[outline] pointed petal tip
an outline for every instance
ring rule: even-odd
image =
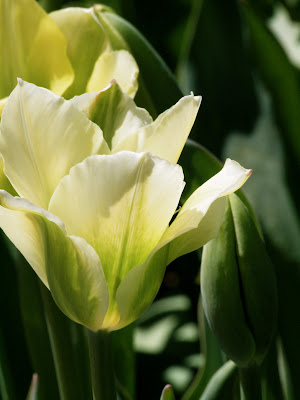
[[[17,76],[17,81],[19,86],[22,86],[26,83],[22,78],[18,77]]]
[[[239,183],[238,187],[236,187],[234,191],[241,187],[248,179],[251,175],[253,171],[252,169],[246,169],[242,166],[236,161],[229,158],[227,158],[224,164],[223,170],[224,169],[225,170],[226,169],[230,176],[231,175],[236,175],[240,177],[239,179]]]

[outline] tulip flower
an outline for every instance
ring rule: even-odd
[[[86,116],[92,110],[85,108],[86,115],[77,106],[95,105],[95,99],[110,99],[113,92],[120,94],[115,84],[100,94],[85,96],[68,101],[47,90],[20,80],[4,108],[1,123],[0,150],[4,164],[4,171],[19,196],[15,197],[4,191],[0,190],[0,227],[19,250],[51,293],[58,306],[71,319],[95,331],[120,329],[137,319],[150,305],[158,291],[167,265],[176,258],[199,248],[216,236],[224,213],[226,195],[238,189],[251,173],[232,160],[227,160],[222,170],[194,192],[171,221],[177,209],[184,186],[183,170],[176,162],[196,115],[200,99],[191,95],[184,98],[152,122],[147,112],[136,107],[127,97],[126,107],[110,109],[110,102],[106,103],[106,111],[92,117],[104,124],[103,130]],[[113,120],[104,119],[108,114]]]
[[[113,78],[117,79],[123,90],[133,96],[137,89],[137,83],[138,67],[130,53],[125,50],[114,51],[111,43],[105,31],[94,14],[93,9],[75,8],[70,8],[54,12],[48,15],[34,0],[0,0],[0,35],[1,39],[0,76],[0,99],[7,98],[15,86],[18,75],[38,85],[48,88],[58,94],[68,98],[86,92],[99,90],[106,86]],[[3,99],[0,103],[0,115],[5,103]]]
[[[94,8],[86,9],[77,7],[64,9],[48,14],[33,0],[0,0],[0,34],[2,50],[0,58],[0,117],[9,95],[16,85],[18,76],[47,88],[60,95],[67,98],[87,92],[91,92],[103,89],[112,79],[116,79],[123,90],[131,96],[135,95],[137,88],[138,67],[132,55],[126,50],[114,50],[111,41],[94,13]],[[13,190],[3,173],[2,165],[0,161],[0,187],[14,194]]]

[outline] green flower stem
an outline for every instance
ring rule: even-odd
[[[241,385],[241,400],[262,400],[261,382],[260,375],[259,371],[260,371],[259,367],[255,365],[245,368],[239,368],[240,381]]]
[[[92,381],[94,400],[116,400],[116,393],[114,373],[111,338],[111,334],[106,331],[102,331],[94,332],[88,329],[88,334],[90,357]]]
[[[40,286],[47,326],[51,344],[60,395],[60,400],[66,400],[83,399],[80,379],[76,365],[72,344],[70,328],[70,323],[67,317],[65,317],[56,305],[48,289],[40,282]]]

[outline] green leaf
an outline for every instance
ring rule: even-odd
[[[293,155],[296,164],[300,169],[300,142],[299,137],[300,115],[299,111],[300,107],[300,87],[297,70],[290,62],[281,46],[265,25],[247,3],[242,3],[242,11],[249,30],[253,53],[258,70],[266,86],[270,89],[276,110],[277,116],[280,123],[282,137],[284,142],[287,146],[289,153]]]
[[[239,400],[239,395],[237,381],[237,367],[232,361],[228,361],[225,365],[220,368],[212,377],[209,382],[200,400]]]
[[[223,365],[223,355],[220,349],[219,343],[218,343],[207,322],[207,320],[204,314],[200,295],[198,305],[198,321],[200,333],[200,340],[201,352],[203,353],[205,360],[205,365],[200,367],[195,378],[192,383],[187,390],[182,399],[183,400],[198,400],[203,393],[209,381],[212,377],[215,372]]]
[[[18,252],[17,254],[16,261],[18,277],[18,285],[23,324],[26,337],[26,342],[31,359],[34,371],[38,374],[38,394],[40,400],[51,400],[59,397],[58,389],[54,366],[53,357],[48,333],[46,323],[39,286],[39,279],[28,264]]]
[[[15,385],[14,384],[12,370],[11,371],[12,366],[9,361],[8,355],[6,350],[2,331],[0,329],[0,393],[2,400],[6,400],[15,399],[16,397]]]

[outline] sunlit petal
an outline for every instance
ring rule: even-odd
[[[89,121],[87,117],[69,102],[47,90],[19,80],[18,86],[12,93],[2,114],[1,125],[0,147],[4,162],[4,171],[17,192],[24,197],[47,210],[49,200],[60,179],[69,172],[70,168],[90,155],[105,152],[107,147],[100,129],[97,125]]]
[[[73,83],[64,94],[64,98],[69,98],[77,94],[84,93],[96,62],[102,53],[110,49],[109,41],[102,27],[96,22],[91,13],[91,9],[87,9],[78,7],[70,7],[50,13],[50,17],[54,20],[63,33],[67,40],[67,53],[73,67],[75,74],[75,78]],[[99,90],[105,87],[100,85],[94,90]]]
[[[64,220],[67,233],[85,238],[96,250],[101,260],[111,297],[112,299],[120,282],[131,268],[144,262],[151,251],[158,243],[176,209],[184,185],[182,169],[179,167],[145,153],[120,152],[110,156],[96,156],[90,157],[80,164],[72,168],[69,175],[62,179],[50,201],[49,210]],[[109,317],[116,312],[111,310]]]
[[[150,115],[145,109],[137,107],[131,97],[122,91],[116,81],[112,81],[105,89],[99,92],[90,93],[86,93],[80,96],[76,96],[71,100],[75,106],[87,115],[89,119],[96,123],[102,129],[104,137],[112,152],[116,152],[119,142],[123,141],[126,137],[137,130],[141,127],[152,123],[152,119]],[[135,145],[132,149],[130,146],[125,150],[130,150],[135,151]]]
[[[192,194],[183,206],[174,221],[165,233],[162,242],[168,242],[172,240],[170,244],[169,257],[169,262],[182,255],[190,252],[199,248],[216,235],[220,226],[225,205],[223,197],[239,189],[249,177],[252,171],[245,169],[238,163],[232,160],[227,159],[223,168],[220,172],[207,181]]]
[[[118,83],[123,91],[133,98],[138,88],[137,78],[139,70],[137,65],[132,55],[125,50],[118,50],[120,51],[115,51],[103,53],[96,62],[92,75],[87,86],[87,92],[95,92],[107,86],[111,80],[115,79]]]
[[[8,237],[23,255],[45,285],[49,288],[55,300],[63,312],[71,318],[95,330],[100,327],[108,306],[108,292],[100,260],[96,252],[84,239],[67,236],[62,222],[55,216],[23,199],[13,197],[4,191],[0,189],[0,226]]]
[[[126,136],[118,145],[115,151],[124,150],[128,148],[132,149],[135,145],[135,151],[148,151],[164,159],[176,164],[195,120],[201,101],[201,97],[190,95],[182,98],[172,107],[163,113],[152,123],[139,129],[131,135]]]
[[[66,53],[66,40],[59,28],[35,0],[0,0],[0,38],[1,46],[0,69],[1,73],[0,88],[0,98],[8,96],[17,83],[16,78],[19,76],[38,85],[49,88],[58,94],[62,94],[65,89],[71,84],[74,76],[73,70]]]

